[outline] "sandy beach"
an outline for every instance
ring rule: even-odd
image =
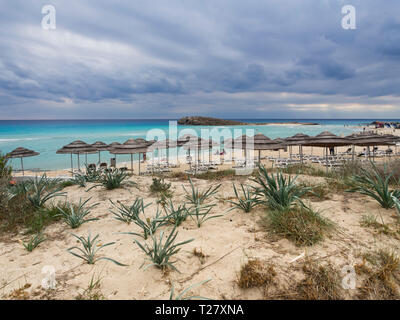
[[[65,199],[73,203],[90,198],[90,204],[100,204],[91,210],[90,217],[98,220],[86,223],[76,229],[71,229],[61,221],[50,224],[44,231],[47,240],[29,254],[20,243],[28,239],[23,230],[12,236],[6,235],[1,236],[0,261],[0,293],[4,299],[81,299],[93,276],[101,279],[96,296],[105,299],[168,299],[172,285],[179,292],[192,285],[208,279],[212,280],[193,290],[193,294],[215,299],[273,299],[282,297],[283,292],[289,294],[305,277],[303,266],[310,259],[332,267],[339,272],[347,266],[355,266],[365,264],[365,255],[383,249],[397,251],[400,246],[399,227],[395,209],[382,210],[377,202],[363,195],[330,189],[323,199],[306,199],[306,204],[336,225],[335,231],[313,246],[299,246],[288,239],[277,237],[265,231],[260,221],[265,214],[265,207],[259,206],[247,214],[233,206],[229,201],[236,198],[231,183],[255,186],[250,176],[235,176],[212,180],[193,179],[195,186],[202,190],[221,183],[220,189],[212,200],[216,205],[211,211],[222,216],[208,221],[198,228],[192,219],[187,219],[178,229],[177,241],[195,239],[184,246],[176,256],[176,266],[180,273],[172,270],[163,272],[155,267],[142,269],[146,256],[134,242],[134,237],[123,232],[140,232],[138,226],[117,221],[111,212],[111,201],[130,205],[136,197],[143,198],[145,204],[150,204],[146,209],[146,214],[150,217],[156,214],[158,196],[149,191],[153,177],[132,175],[128,180],[137,183],[137,187],[128,186],[113,190],[106,190],[100,187],[89,190],[94,184],[88,183],[87,187],[70,186],[65,188]],[[108,261],[100,261],[90,266],[69,253],[67,249],[78,244],[72,233],[79,235],[99,234],[100,244],[116,243],[102,250],[101,255],[117,260],[128,266],[118,266]],[[238,284],[239,272],[247,262],[255,259],[273,267],[274,275],[269,285],[243,289]],[[174,206],[182,205],[185,201],[185,189],[190,188],[188,179],[181,178],[165,178],[170,185]],[[47,266],[54,268],[57,285],[54,290],[44,290],[42,283],[44,276],[41,271]],[[391,232],[381,232],[377,229],[363,226],[362,222],[366,215],[374,216]],[[324,177],[299,175],[299,183],[315,185],[326,184],[328,180]],[[343,290],[341,299],[357,299],[360,294],[359,290]],[[323,155],[323,148],[304,148],[304,154]],[[218,167],[218,171],[229,169],[232,165],[227,163]],[[186,163],[173,170],[178,172],[189,168]],[[365,276],[360,274],[357,282],[360,287]],[[48,176],[59,176],[60,172],[47,172]],[[279,153],[263,151],[262,155],[275,155]],[[272,163],[263,159],[264,166],[270,167]],[[348,148],[342,147],[335,150],[340,153]],[[170,232],[173,226],[165,226],[165,231]],[[281,152],[281,157],[288,157],[288,153]],[[56,203],[62,199],[56,198],[51,201]],[[134,171],[139,170],[136,162]],[[66,171],[60,174],[69,175]]]

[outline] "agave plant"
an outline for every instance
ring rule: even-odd
[[[69,253],[83,260],[89,264],[93,264],[100,260],[107,260],[112,262],[120,266],[127,266],[115,260],[107,257],[96,257],[96,253],[101,249],[108,246],[115,244],[115,242],[112,242],[101,245],[98,240],[99,234],[98,234],[92,239],[90,233],[87,237],[79,236],[72,234],[82,245],[83,249],[76,246],[67,249]],[[77,249],[80,254],[72,251]]]
[[[211,210],[216,205],[211,203],[209,204],[205,204],[205,201],[209,199],[216,194],[221,185],[214,186],[216,187],[211,186],[206,190],[202,192],[197,188],[194,185],[192,181],[189,176],[189,180],[191,187],[191,192],[187,191],[183,185],[183,188],[186,193],[185,198],[189,206],[188,211],[189,209],[189,214],[196,223],[199,228],[200,228],[202,224],[206,221],[215,218],[223,216],[221,215],[211,215]]]
[[[190,300],[194,299],[205,300],[211,300],[211,299],[199,296],[186,296],[185,298],[185,294],[196,287],[200,286],[212,280],[211,278],[209,279],[208,279],[192,285],[185,289],[179,294],[174,298],[174,285],[172,284],[169,300]]]
[[[97,184],[87,190],[100,186],[104,186],[106,189],[110,190],[122,187],[124,183],[125,184],[128,184],[132,186],[137,186],[137,185],[134,181],[125,182],[123,181],[129,177],[129,174],[121,170],[117,169],[112,169],[114,170],[104,172],[100,177],[98,180],[99,184]]]
[[[258,175],[251,180],[258,184],[258,187],[254,187],[256,194],[260,197],[259,202],[268,206],[272,209],[282,210],[291,206],[296,203],[304,205],[301,198],[305,193],[309,192],[310,188],[299,186],[296,182],[297,176],[292,179],[290,175],[287,179],[280,171],[279,173],[270,175],[265,167],[260,165]]]
[[[62,187],[58,186],[60,181],[56,179],[52,180],[47,178],[45,174],[41,178],[36,177],[27,184],[22,185],[25,191],[28,201],[36,208],[42,208],[47,201],[53,198],[60,196],[64,196],[67,194],[64,192],[60,192],[62,189]]]
[[[240,196],[237,190],[235,185],[233,183],[233,187],[235,195],[238,201],[239,202],[228,200],[228,202],[233,204],[235,208],[237,208],[241,209],[245,212],[247,213],[251,211],[253,207],[254,207],[259,204],[259,202],[258,195],[250,190],[249,186],[245,189],[242,183],[241,186],[243,196]]]
[[[142,212],[144,213],[144,209],[150,205],[151,203],[144,205],[144,203],[142,198],[136,198],[132,205],[131,206],[127,206],[118,201],[118,207],[111,199],[110,201],[111,203],[117,211],[115,211],[111,210],[111,213],[116,217],[114,218],[118,220],[126,223],[129,224],[133,221],[137,220],[138,217],[141,211]]]
[[[184,185],[183,188],[186,193],[185,198],[185,199],[194,206],[201,205],[207,200],[217,193],[219,188],[221,187],[221,184],[220,184],[216,186],[215,187],[211,186],[206,190],[202,192],[200,192],[198,188],[195,187],[190,177],[189,176],[189,180],[191,187],[191,192],[187,191]]]
[[[27,251],[32,252],[35,248],[39,246],[39,244],[45,241],[46,239],[43,235],[44,234],[40,233],[40,232],[30,238],[29,242],[25,243],[23,243],[23,245]]]
[[[185,205],[180,205],[176,208],[175,208],[171,199],[170,199],[168,203],[169,204],[165,206],[166,218],[168,221],[176,226],[178,226],[188,218],[189,212]]]
[[[400,198],[400,189],[393,190],[389,190],[389,186],[393,173],[387,173],[386,166],[383,175],[379,172],[374,164],[372,164],[372,168],[368,170],[364,168],[360,168],[361,172],[359,175],[355,175],[351,177],[351,181],[357,186],[347,192],[358,192],[364,195],[366,195],[376,200],[383,208],[388,209],[393,208],[395,204],[394,198]]]
[[[85,175],[79,173],[75,173],[73,178],[70,180],[72,183],[81,187],[86,187],[87,181]]]
[[[98,220],[100,219],[96,218],[84,219],[89,214],[91,209],[92,209],[100,203],[94,204],[90,206],[85,205],[92,199],[90,198],[82,202],[82,199],[79,200],[79,204],[75,205],[68,202],[66,203],[67,211],[65,208],[57,207],[59,212],[59,216],[73,229],[77,228],[84,223],[92,221]]]
[[[151,218],[146,217],[144,211],[142,211],[142,216],[143,214],[144,218],[143,220],[139,214],[134,221],[133,219],[133,222],[137,225],[143,230],[143,234],[136,233],[132,232],[126,232],[122,234],[128,234],[137,236],[141,237],[146,240],[148,239],[149,235],[151,235],[155,233],[158,229],[159,228],[167,224],[167,217],[163,216],[161,216],[161,211],[157,210],[155,217]]]
[[[162,269],[168,268],[168,267],[178,272],[180,271],[174,266],[175,261],[169,260],[176,254],[180,251],[182,245],[187,244],[195,239],[190,239],[179,243],[175,243],[178,232],[175,232],[176,228],[175,225],[173,229],[170,233],[166,238],[165,242],[163,242],[164,236],[164,231],[161,232],[158,239],[154,234],[151,234],[152,245],[150,246],[146,243],[143,244],[136,240],[134,240],[141,250],[144,251],[149,258],[153,262],[147,265],[144,269],[146,269],[151,266],[155,266]],[[144,265],[142,263],[141,269]]]
[[[101,169],[92,168],[90,167],[86,164],[86,172],[84,176],[86,181],[89,182],[97,182],[100,178],[103,172]]]
[[[400,216],[400,202],[399,198],[398,198],[393,195],[392,194],[392,199],[394,203],[397,210],[397,212]]]

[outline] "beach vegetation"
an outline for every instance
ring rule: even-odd
[[[363,261],[355,266],[355,270],[360,279],[359,292],[357,296],[360,299],[367,300],[396,300],[400,299],[400,259],[395,250],[389,249],[379,249],[378,251],[363,253]]]
[[[211,197],[217,194],[218,190],[221,186],[221,184],[215,186],[211,186],[204,191],[200,191],[199,188],[195,187],[191,179],[189,177],[190,188],[191,186],[190,192],[183,186],[185,193],[186,204],[188,204],[189,215],[196,223],[199,228],[202,224],[208,220],[223,216],[221,215],[211,215],[211,211],[215,204],[213,203],[206,204],[205,202],[211,199]]]
[[[267,210],[265,215],[262,220],[262,223],[266,229],[268,231],[276,235],[284,237],[290,240],[299,246],[310,246],[322,240],[326,234],[327,234],[334,228],[334,224],[329,219],[322,217],[320,213],[310,208],[300,205],[282,208],[271,210]]]
[[[30,238],[28,242],[24,243],[23,244],[23,245],[27,251],[31,252],[43,242],[46,240],[46,239],[41,232],[38,233]]]
[[[259,259],[249,259],[241,268],[238,276],[237,283],[239,287],[244,289],[270,285],[276,275],[276,273],[272,264],[268,264],[264,263]]]
[[[67,194],[64,192],[60,192],[63,188],[59,186],[60,180],[58,179],[49,179],[45,174],[40,177],[36,177],[16,184],[13,188],[10,189],[10,199],[17,197],[21,194],[25,196],[29,203],[36,209],[44,207],[45,203],[51,199],[61,196],[65,196]]]
[[[155,266],[159,268],[164,270],[169,268],[178,272],[180,271],[175,267],[176,260],[173,261],[172,259],[181,249],[180,247],[194,240],[195,239],[191,239],[177,243],[175,243],[178,233],[175,226],[169,234],[164,237],[164,231],[161,231],[158,238],[151,232],[151,239],[150,244],[146,243],[142,243],[136,240],[134,240],[139,247],[148,257],[152,263],[145,266],[144,270],[151,266]],[[142,268],[144,266],[144,262],[141,267]]]
[[[152,179],[152,184],[150,185],[150,189],[151,193],[163,193],[167,195],[170,194],[171,183],[166,183],[163,178],[159,178],[155,177],[153,178]]]
[[[110,171],[106,171],[102,173],[98,180],[99,184],[97,184],[88,189],[88,191],[95,187],[102,186],[106,188],[108,190],[112,190],[114,189],[123,187],[124,185],[137,186],[136,182],[130,181],[125,181],[126,179],[130,177],[130,175],[126,172],[119,169],[113,169]]]
[[[87,219],[86,216],[89,215],[91,210],[99,204],[99,203],[94,204],[89,206],[86,204],[92,199],[90,198],[82,202],[81,197],[78,204],[74,204],[67,202],[66,204],[67,210],[62,207],[58,207],[59,212],[59,216],[73,229],[77,228],[83,224],[91,221],[100,220],[97,218],[91,218]]]
[[[371,165],[373,166],[371,170],[361,168],[361,173],[358,175],[354,175],[351,179],[355,185],[355,187],[347,191],[350,192],[359,192],[359,193],[375,199],[383,208],[388,209],[393,208],[395,205],[394,198],[400,198],[400,189],[391,190],[389,185],[392,178],[392,173],[387,172],[385,169],[384,172],[380,172],[375,165]]]
[[[111,199],[110,201],[113,206],[113,210],[111,210],[111,212],[114,216],[114,218],[118,220],[126,223],[129,224],[133,221],[137,220],[139,216],[140,213],[144,213],[145,208],[149,206],[151,203],[144,205],[144,203],[143,198],[136,198],[133,203],[133,204],[129,206],[125,205],[119,201],[118,200],[116,205]]]
[[[190,300],[194,299],[199,300],[212,300],[210,299],[205,297],[199,296],[186,296],[186,294],[195,288],[207,283],[213,279],[210,279],[212,278],[208,279],[192,285],[185,289],[179,294],[175,296],[174,284],[172,282],[171,289],[169,299],[170,300]]]
[[[74,246],[67,249],[68,252],[77,257],[83,260],[88,264],[93,264],[100,260],[105,260],[110,261],[119,266],[125,266],[125,265],[113,259],[107,257],[101,256],[102,257],[97,256],[97,252],[103,248],[112,245],[116,242],[112,242],[104,244],[100,244],[98,239],[99,235],[98,233],[93,239],[90,234],[86,237],[72,234],[78,241],[82,247]]]
[[[254,207],[258,205],[259,203],[258,195],[255,193],[248,187],[245,188],[243,184],[241,184],[242,195],[239,194],[234,183],[233,184],[233,188],[237,201],[228,200],[228,202],[233,204],[235,208],[241,209],[242,210],[247,213],[251,211]]]
[[[258,175],[252,179],[258,186],[254,188],[256,193],[259,197],[259,203],[266,205],[273,210],[283,210],[289,208],[296,203],[302,205],[304,204],[300,198],[312,189],[308,187],[303,187],[296,183],[297,176],[291,179],[291,176],[285,177],[285,175],[279,172],[275,174],[273,173],[269,174],[264,166],[260,166]]]
[[[186,221],[187,217],[189,216],[189,212],[185,205],[178,205],[176,208],[170,198],[168,203],[164,208],[166,215],[166,220],[170,223],[174,224],[176,226],[180,226],[182,222]]]
[[[167,217],[161,215],[161,211],[157,208],[156,214],[154,217],[150,218],[146,217],[144,211],[145,210],[141,211],[142,215],[137,215],[133,222],[142,229],[143,233],[143,234],[136,233],[132,232],[128,232],[124,233],[141,237],[146,240],[148,239],[149,235],[155,234],[157,230],[161,227],[167,224]],[[143,218],[142,220],[142,216],[143,214]]]
[[[294,294],[291,298],[299,300],[339,300],[343,299],[343,295],[341,282],[342,278],[338,270],[329,263],[323,265],[315,261],[313,261],[309,258],[306,258],[302,268],[305,275],[304,279],[300,280],[294,287]]]

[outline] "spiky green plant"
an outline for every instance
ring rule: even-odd
[[[190,203],[195,206],[204,204],[206,200],[210,199],[213,195],[217,194],[218,190],[221,186],[221,184],[220,184],[216,186],[211,186],[206,190],[202,192],[197,188],[194,185],[190,177],[189,176],[189,180],[191,188],[190,192],[183,186],[184,191],[186,192],[185,199]]]
[[[399,198],[393,195],[392,194],[392,199],[397,210],[398,215],[400,216],[400,202]]]
[[[237,202],[229,200],[228,201],[228,202],[233,204],[235,208],[241,209],[242,210],[247,213],[251,211],[254,207],[258,205],[259,203],[258,195],[256,193],[252,192],[250,188],[248,187],[245,189],[242,183],[241,185],[242,193],[244,195],[239,195],[239,194],[236,188],[235,184],[233,184],[233,187],[235,195],[238,201]]]
[[[85,175],[79,173],[75,173],[73,178],[70,180],[72,183],[81,187],[86,187],[87,181]]]
[[[189,212],[185,206],[186,205],[180,205],[179,204],[177,208],[175,208],[171,199],[170,199],[168,203],[169,204],[165,206],[166,218],[168,221],[176,226],[178,226],[188,218]]]
[[[171,289],[169,300],[190,300],[194,299],[203,300],[211,300],[211,299],[199,296],[186,296],[185,298],[185,294],[196,287],[200,286],[212,280],[211,278],[209,279],[208,279],[192,285],[185,289],[179,294],[174,298],[174,284],[172,284]]]
[[[131,181],[127,182],[123,181],[126,180],[129,176],[129,174],[119,169],[112,169],[114,170],[104,172],[100,177],[98,180],[99,184],[97,184],[88,189],[89,190],[96,187],[101,186],[105,187],[106,189],[111,190],[118,188],[120,188],[125,184],[133,186],[137,186],[136,182]]]
[[[115,244],[115,242],[105,243],[107,244],[100,245],[98,240],[99,234],[98,234],[93,238],[91,238],[90,232],[86,238],[82,236],[78,236],[74,234],[71,234],[82,244],[82,248],[75,246],[68,248],[68,252],[77,257],[83,260],[89,264],[93,264],[100,260],[105,260],[110,261],[120,266],[127,266],[113,259],[106,257],[96,257],[96,253],[101,249],[108,246]],[[81,254],[71,251],[73,250],[77,250]]]
[[[46,239],[40,231],[39,233],[38,233],[30,238],[30,239],[27,243],[23,243],[23,245],[27,251],[32,252],[35,248],[39,246],[39,244],[45,241]]]
[[[174,266],[175,261],[169,260],[180,251],[182,245],[187,244],[195,239],[190,239],[179,243],[175,243],[176,238],[178,234],[177,230],[175,225],[173,229],[166,238],[165,242],[163,242],[164,236],[164,231],[161,232],[158,238],[153,234],[151,234],[151,240],[152,244],[150,247],[148,243],[143,244],[136,240],[134,240],[141,250],[144,251],[149,258],[153,263],[146,265],[144,269],[146,269],[151,266],[155,266],[162,269],[168,268],[168,267],[178,272],[180,271]],[[144,265],[142,263],[141,269]]]
[[[161,211],[157,208],[156,214],[155,217],[151,218],[146,217],[145,213],[143,210],[142,213],[144,219],[141,218],[141,215],[138,215],[135,220],[132,221],[143,230],[143,234],[136,233],[132,232],[126,232],[122,234],[128,234],[137,236],[141,237],[146,240],[148,239],[149,235],[153,234],[161,227],[167,224],[167,220],[166,216],[161,216]]]
[[[137,219],[140,213],[143,212],[144,214],[144,209],[150,205],[151,203],[144,205],[144,203],[143,198],[136,198],[132,205],[131,206],[127,206],[123,204],[119,201],[117,201],[118,205],[114,204],[114,203],[111,199],[110,201],[113,206],[114,206],[114,210],[110,210],[111,212],[114,216],[114,218],[118,220],[126,223],[129,224],[133,221]]]
[[[94,218],[86,219],[85,218],[90,212],[93,208],[97,206],[99,203],[94,204],[90,206],[85,205],[92,199],[90,198],[82,202],[82,200],[80,197],[79,204],[75,205],[71,203],[67,202],[66,205],[68,209],[62,208],[63,207],[58,207],[59,212],[59,216],[73,229],[77,228],[83,224],[92,221],[99,220],[98,218]]]
[[[213,195],[217,194],[219,187],[220,189],[221,183],[215,187],[211,186],[206,190],[202,192],[197,188],[194,185],[192,181],[189,176],[189,180],[191,188],[190,193],[183,185],[183,188],[186,193],[185,198],[188,205],[189,215],[196,223],[199,228],[200,228],[202,224],[208,220],[223,216],[221,215],[211,215],[211,211],[215,204],[211,203],[205,205],[205,201],[210,199]]]
[[[156,177],[152,179],[153,181],[151,185],[150,186],[150,191],[153,193],[158,193],[162,192],[166,194],[166,195],[170,195],[170,191],[169,190],[171,186],[171,183],[166,183],[163,178],[156,178]]]
[[[385,166],[383,173],[380,173],[375,164],[371,163],[371,169],[360,168],[360,174],[352,176],[349,180],[357,186],[347,191],[350,192],[358,192],[362,194],[370,197],[376,200],[383,208],[388,209],[393,208],[395,204],[392,197],[399,198],[400,196],[400,189],[390,190],[389,185],[393,175],[393,173],[388,173]]]
[[[33,207],[38,208],[42,208],[47,201],[53,198],[60,196],[64,196],[67,194],[64,192],[59,192],[63,189],[59,185],[60,181],[56,179],[48,179],[45,174],[41,178],[36,177],[28,183],[22,185],[25,191],[26,197]]]
[[[103,173],[103,170],[94,168],[90,168],[86,163],[86,169],[84,177],[87,182],[98,182],[101,177]]]
[[[309,192],[310,188],[299,186],[296,182],[297,176],[293,178],[290,175],[287,179],[281,172],[269,174],[267,169],[261,165],[256,177],[251,179],[259,186],[254,187],[256,194],[260,197],[259,202],[266,205],[273,210],[281,210],[289,207],[296,203],[303,204],[301,197],[308,192]]]

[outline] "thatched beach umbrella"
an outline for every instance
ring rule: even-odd
[[[314,137],[310,137],[304,144],[301,144],[305,146],[310,146],[321,147],[326,148],[326,169],[328,169],[328,152],[327,148],[350,145],[352,143],[348,139],[337,136],[331,132],[325,131]]]
[[[291,148],[293,146],[299,146],[299,150],[300,158],[301,163],[303,163],[303,151],[302,147],[310,138],[311,137],[307,135],[302,133],[299,133],[291,137],[289,137],[284,139],[284,143]],[[292,154],[290,149],[290,151],[290,158]]]
[[[350,135],[345,138],[352,142],[350,143],[353,145],[352,156],[353,161],[354,159],[354,146],[363,146],[368,148],[368,156],[370,157],[369,147],[373,146],[388,145],[394,145],[396,140],[396,137],[391,135],[380,135],[372,133],[355,133],[351,135]],[[373,159],[375,158],[374,155],[374,149],[373,152]]]
[[[140,154],[146,152],[147,150],[148,145],[141,143],[137,142],[133,139],[127,141],[128,143],[120,145],[116,145],[115,147],[109,149],[109,152],[116,155],[117,154],[130,154],[131,156],[131,170],[133,173],[133,154],[139,154],[139,176],[140,174]]]
[[[153,143],[147,148],[148,152],[154,152],[155,150],[159,150],[166,149],[167,151],[167,163],[169,163],[169,154],[168,149],[177,147],[177,141],[175,140],[170,139],[167,139],[163,140],[157,141]]]
[[[21,167],[23,175],[24,177],[24,169],[23,162],[23,158],[28,157],[36,156],[40,154],[39,153],[32,150],[21,147],[19,147],[17,148],[6,155],[7,158],[20,158],[21,162]]]
[[[77,154],[78,160],[78,170],[80,170],[80,154],[97,153],[97,149],[86,143],[82,141],[78,140],[76,140],[58,150],[56,153],[59,154],[71,154],[71,169],[73,172],[72,158],[72,154]]]
[[[92,147],[96,148],[97,152],[98,150],[99,160],[99,165],[101,162],[101,154],[100,156],[101,151],[108,151],[109,149],[109,145],[105,144],[105,143],[100,141],[96,141],[96,142],[92,144]]]

